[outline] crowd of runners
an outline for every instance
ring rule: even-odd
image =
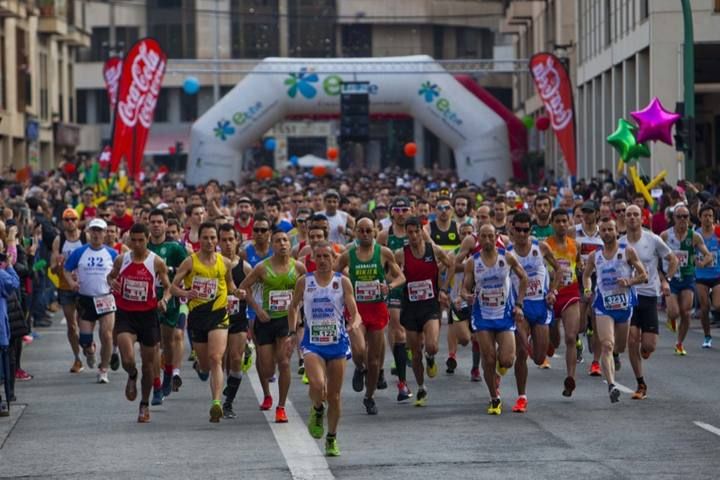
[[[599,180],[569,188],[553,183],[532,187],[489,181],[476,186],[441,173],[431,175],[385,172],[318,178],[299,174],[264,182],[248,181],[239,186],[214,181],[195,189],[172,183],[145,185],[141,193],[116,193],[102,198],[89,187],[82,190],[63,177],[40,178],[6,191],[1,227],[0,318],[7,317],[10,293],[22,290],[24,308],[36,329],[49,326],[44,304],[59,303],[67,328],[70,373],[93,370],[99,384],[111,383],[122,367],[126,399],[139,402],[138,423],[150,422],[151,407],[181,393],[188,372],[181,367],[189,354],[196,376],[210,387],[209,422],[237,418],[236,394],[254,363],[264,394],[260,410],[274,410],[276,423],[288,422],[285,405],[292,383],[303,382],[312,402],[307,429],[314,438],[325,438],[325,452],[332,456],[340,454],[337,438],[344,376],[349,362],[353,386],[368,415],[378,415],[377,391],[397,387],[397,401],[423,406],[432,401],[429,386],[440,371],[484,383],[488,393],[487,414],[500,415],[504,407],[500,394],[501,378],[514,368],[517,396],[511,412],[524,413],[528,407],[528,361],[546,369],[557,348],[564,352],[565,380],[556,393],[572,398],[580,373],[605,378],[611,403],[621,400],[615,377],[625,350],[638,385],[631,399],[644,400],[650,391],[642,369],[658,345],[658,309],[667,309],[668,326],[677,336],[674,351],[680,357],[695,349],[712,347],[711,310],[720,309],[720,232],[716,221],[719,202],[712,192],[687,182],[675,188],[666,184],[654,210],[625,184]],[[686,345],[685,341],[696,304],[705,335],[702,345]],[[15,267],[22,256],[29,279],[23,286]],[[458,357],[466,354],[472,357],[471,371],[460,371]],[[16,364],[14,379],[33,378]],[[441,345],[440,329],[447,328],[447,345]],[[2,325],[0,345],[11,336]]]

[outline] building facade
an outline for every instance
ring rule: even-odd
[[[427,54],[439,59],[491,59],[502,45],[503,37],[496,31],[502,8],[502,1],[452,0],[408,0],[401,2],[382,2],[366,0],[149,0],[143,5],[139,2],[94,2],[87,6],[87,16],[92,35],[92,45],[80,54],[75,68],[82,151],[95,152],[111,138],[109,103],[101,73],[103,63],[109,55],[121,53],[140,37],[149,36],[157,38],[169,56],[168,68],[145,154],[178,169],[184,168],[184,156],[167,154],[178,143],[188,149],[191,123],[215,103],[217,94],[221,97],[237,84],[256,61],[268,57],[370,57]],[[249,155],[256,159],[273,155],[280,164],[291,155],[315,154],[323,156],[328,146],[334,145],[338,129],[336,120],[292,118],[269,131],[277,140],[277,148],[272,154],[263,151],[261,144]],[[403,161],[413,162],[401,153],[404,143],[419,137],[412,119],[395,118],[374,121],[366,154],[373,157],[373,166],[384,166]],[[430,134],[422,131],[428,163],[451,164],[451,151]],[[510,104],[510,76],[482,75],[481,83]],[[181,87],[188,75],[196,76],[201,86],[197,95],[186,95]],[[218,74],[212,73],[215,57],[222,62]]]
[[[28,165],[35,171],[52,169],[62,158],[73,155],[79,142],[79,128],[76,124],[74,66],[76,50],[90,45],[90,36],[85,27],[86,0],[5,0],[0,2],[0,169],[5,176],[11,167],[17,170]]]

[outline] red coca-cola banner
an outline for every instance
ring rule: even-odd
[[[569,172],[573,176],[577,174],[576,144],[575,131],[575,115],[571,82],[567,70],[557,57],[549,53],[539,53],[532,56],[528,64],[538,92],[550,117],[552,127],[555,133]]]
[[[118,57],[110,57],[105,63],[103,69],[103,76],[108,94],[109,102],[111,107],[110,111],[114,112],[117,99],[117,95],[122,66],[122,60]]]
[[[167,57],[156,40],[145,38],[137,42],[128,52],[123,60],[121,77],[119,81],[117,103],[115,111],[111,163],[111,171],[116,172],[123,158],[127,161],[129,178],[136,179],[139,174],[144,151],[165,72]]]

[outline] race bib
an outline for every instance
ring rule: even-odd
[[[148,297],[149,284],[147,281],[137,280],[133,280],[125,278],[123,283],[122,298],[125,300],[133,302],[146,302]]]
[[[606,310],[623,310],[628,308],[628,298],[626,292],[613,292],[603,296],[603,304]]]
[[[713,268],[717,267],[718,263],[717,262],[717,253],[715,253],[711,252],[713,258],[712,262],[705,267],[703,268]],[[697,263],[702,263],[704,260],[704,256],[701,252],[696,255],[696,259]]]
[[[483,307],[493,308],[502,307],[505,305],[505,291],[503,287],[496,288],[482,288],[480,295],[480,302]]]
[[[194,276],[192,283],[192,290],[198,293],[198,298],[204,300],[212,300],[216,297],[217,291],[217,279],[197,276]]]
[[[557,260],[560,267],[561,282],[562,286],[567,286],[573,284],[573,273],[571,269],[571,263],[567,260]]]
[[[430,279],[425,280],[410,282],[407,284],[409,301],[413,302],[422,301],[431,299],[435,297],[433,286]]]
[[[528,284],[526,294],[527,297],[536,297],[542,295],[543,287],[543,283],[542,279],[538,278],[528,278]]]
[[[227,300],[227,310],[229,315],[236,315],[240,313],[240,301],[237,297],[232,295],[228,295]]]
[[[278,291],[269,291],[269,312],[283,312],[288,310],[292,300],[293,290],[282,290]]]
[[[337,322],[333,320],[322,322],[313,322],[310,326],[310,343],[318,345],[330,345],[338,343],[338,326]]]
[[[679,263],[679,267],[684,267],[688,266],[688,262],[689,258],[688,251],[684,250],[677,250],[672,252],[677,256],[677,258]]]
[[[111,294],[107,294],[99,297],[94,297],[93,300],[96,312],[98,315],[102,315],[116,311],[115,297]]]
[[[355,284],[355,293],[357,301],[364,302],[379,300],[381,297],[381,292],[380,285],[379,281],[375,280],[373,281],[357,281]]]

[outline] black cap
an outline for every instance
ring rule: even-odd
[[[404,196],[399,196],[394,199],[392,203],[392,207],[408,207],[410,206],[410,202],[408,198]]]
[[[589,211],[596,212],[597,210],[596,202],[595,202],[591,200],[587,200],[582,204],[581,209],[583,211]]]

